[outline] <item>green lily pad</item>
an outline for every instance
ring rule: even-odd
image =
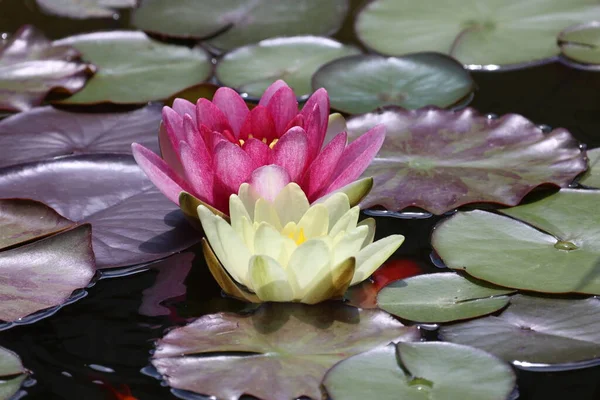
[[[454,269],[463,270],[474,277],[507,287],[541,292],[556,293],[574,292],[600,295],[600,191],[563,189],[557,193],[535,202],[499,211],[504,215],[478,210],[458,213],[438,225],[432,235],[432,245],[447,266]]]
[[[600,356],[600,299],[594,298],[579,300],[543,298],[523,295],[514,295],[509,306],[500,316],[491,316],[462,323],[442,327],[440,334],[443,340],[473,346],[489,352],[522,368],[532,368],[562,365],[563,368],[574,368],[587,366],[589,361],[599,362]]]
[[[328,393],[332,399],[357,400],[369,399],[390,400],[506,400],[514,389],[516,379],[512,369],[506,364],[492,355],[471,347],[438,342],[427,342],[423,343],[406,343],[392,344],[359,354],[342,361],[329,370],[323,382]]]
[[[320,383],[327,370],[339,361],[350,356],[393,341],[414,341],[420,339],[416,327],[405,327],[388,314],[378,310],[361,310],[335,301],[312,306],[288,303],[266,303],[250,315],[240,315],[228,313],[205,315],[185,327],[174,329],[158,342],[152,363],[163,376],[170,387],[225,399],[237,399],[243,394],[272,399],[292,399],[302,396],[318,399],[322,398]]]
[[[347,46],[329,38],[310,36],[297,36],[299,37],[277,38],[264,40],[258,43],[236,49],[224,56],[218,63],[216,69],[216,77],[223,85],[234,87],[238,91],[258,99],[269,85],[279,79],[284,79],[299,97],[310,95],[311,91],[311,76],[323,65],[337,58],[360,53],[355,46]]]
[[[331,62],[321,67],[313,77],[312,84],[314,89],[324,87],[329,93],[332,108],[353,114],[369,112],[379,107],[394,105],[409,109],[414,109],[429,105],[447,107],[457,104],[472,94],[475,88],[475,83],[462,65],[452,58],[438,53],[417,53],[400,57],[385,57],[371,54],[346,57]]]
[[[492,1],[468,0],[433,0],[427,1],[395,0],[377,0],[367,3],[357,17],[354,27],[361,41],[368,47],[384,54],[397,55],[422,51],[435,51],[449,54],[471,68],[492,70],[500,67],[521,65],[546,60],[559,54],[559,49],[556,44],[556,38],[560,31],[571,25],[591,20],[600,13],[600,4],[594,0],[576,0],[566,1],[548,0],[530,1],[514,0]]]
[[[458,112],[429,108],[414,110],[390,110],[353,117],[347,123],[349,141],[353,140],[380,122],[386,126],[387,132],[382,148],[362,176],[373,176],[374,188],[361,204],[363,208],[379,205],[391,211],[398,211],[411,206],[419,207],[435,214],[442,214],[468,203],[491,202],[509,205],[517,205],[525,195],[538,185],[549,183],[560,186],[567,186],[587,167],[584,153],[569,132],[561,128],[545,133],[530,121],[520,115],[510,114],[494,119],[480,114],[473,109],[467,108]]]
[[[508,295],[515,292],[514,290],[503,288],[460,276],[455,273],[450,272],[415,276],[402,280],[396,281],[385,287],[379,293],[377,299],[378,307],[401,318],[408,320],[427,323],[438,322],[448,322],[457,320],[473,318],[492,313],[506,306],[509,302],[510,297]]]
[[[0,346],[0,400],[8,400],[16,393],[27,376],[28,371],[24,368],[18,355],[7,349]]]
[[[116,14],[115,9],[132,8],[137,5],[137,0],[36,0],[38,7],[45,13],[65,17],[77,19],[98,18],[114,18]]]
[[[72,46],[82,53],[83,57],[98,66],[98,72],[79,93],[59,102],[66,104],[96,104],[101,103],[134,104],[166,99],[173,94],[191,86],[198,84],[208,79],[213,71],[211,61],[206,51],[199,47],[190,48],[158,42],[149,38],[143,32],[127,31],[112,31],[78,35],[58,40],[55,44]]]
[[[598,67],[600,63],[600,22],[596,21],[570,27],[561,32],[558,37],[558,41],[562,54],[569,59],[579,63]]]
[[[579,180],[579,183],[585,186],[593,188],[600,188],[600,165],[597,164],[600,162],[600,148],[589,150],[588,149],[587,154],[589,167],[587,171],[582,176]]]
[[[324,2],[313,0],[257,0],[241,2],[237,0],[222,0],[217,2],[209,0],[145,0],[132,16],[133,25],[145,31],[173,37],[201,39],[219,34],[207,42],[213,47],[226,50],[257,42],[270,37],[304,35],[310,34],[319,35],[328,35],[338,30],[348,11],[348,0],[332,0]]]

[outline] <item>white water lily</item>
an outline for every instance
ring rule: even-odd
[[[339,192],[310,206],[305,194],[297,184],[289,183],[269,199],[262,197],[248,184],[242,184],[238,195],[231,195],[229,207],[231,224],[202,205],[197,209],[204,231],[216,258],[234,280],[256,295],[260,301],[297,302],[312,304],[343,295],[349,285],[357,284],[368,278],[404,241],[403,235],[392,235],[373,243],[376,222],[371,218],[358,222],[359,206],[350,208],[349,198],[345,193]]]

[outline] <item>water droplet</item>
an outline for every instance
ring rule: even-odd
[[[559,250],[569,251],[578,249],[578,246],[577,246],[571,242],[559,240],[554,244],[554,248],[558,249]]]

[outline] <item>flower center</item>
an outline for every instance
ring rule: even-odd
[[[300,245],[303,243],[307,240],[304,234],[304,232],[303,228],[298,229],[300,230],[295,230],[290,233],[289,233],[288,237],[295,241],[296,245]]]
[[[275,146],[279,139],[275,138],[268,145],[271,149]],[[240,146],[243,147],[246,141],[247,140],[239,139],[239,141],[238,141]],[[261,141],[266,144],[267,144],[268,141],[267,138],[263,138]],[[251,134],[249,134],[247,139],[251,139],[255,137]]]

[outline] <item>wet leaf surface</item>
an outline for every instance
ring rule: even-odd
[[[161,118],[161,105],[152,105],[131,112],[113,113],[76,113],[59,110],[52,107],[40,107],[8,118],[0,122],[0,167],[72,154],[107,153],[122,153],[131,154],[131,142],[140,143],[158,153],[158,131]]]
[[[383,123],[387,128],[386,139],[380,151],[363,176],[373,176],[374,188],[361,204],[365,208],[380,205],[391,211],[398,211],[410,206],[420,207],[435,214],[440,214],[466,204],[480,202],[491,202],[514,206],[535,187],[544,183],[566,186],[580,173],[586,169],[585,155],[578,147],[578,143],[566,129],[558,128],[546,134],[523,116],[508,114],[496,119],[490,119],[469,108],[456,112],[430,108],[410,111],[392,110],[358,116],[347,121],[349,140],[353,140],[376,124]]]
[[[51,206],[63,216],[80,223],[90,222],[93,226],[93,245],[99,269],[130,265],[157,260],[187,248],[200,240],[200,235],[187,224],[179,208],[158,191],[139,168],[131,156],[111,154],[64,157],[53,160],[25,164],[0,170],[0,193],[8,197],[23,197],[41,201]]]
[[[91,65],[80,61],[80,53],[71,46],[52,44],[42,33],[32,26],[26,25],[13,34],[5,43],[0,42],[0,110],[15,111],[24,111],[41,104],[48,93],[53,90],[69,93],[75,93],[84,86],[89,76],[95,68]]]
[[[503,359],[525,368],[548,365],[558,365],[584,362],[600,358],[600,298],[590,298],[581,300],[545,298],[521,295],[512,296],[510,306],[498,316],[491,316],[467,322],[442,327],[440,334],[444,340],[476,347],[494,354]]]
[[[27,375],[27,371],[23,366],[20,359],[17,354],[0,346],[0,400],[9,400],[18,390]]]
[[[191,48],[163,43],[150,39],[143,32],[127,31],[113,31],[91,33],[68,37],[53,43],[72,46],[80,52],[84,58],[98,67],[98,71],[81,92],[59,102],[66,104],[96,104],[100,103],[137,104],[166,99],[177,92],[205,81],[212,74],[212,66],[208,54],[200,47]]]
[[[367,47],[385,54],[398,55],[422,51],[437,51],[451,55],[463,63],[475,69],[494,69],[507,66],[514,67],[548,59],[559,54],[556,38],[560,31],[574,24],[592,20],[600,13],[600,4],[593,0],[574,0],[567,2],[552,0],[541,0],[533,2],[526,2],[519,0],[493,1],[463,0],[436,0],[424,2],[389,0],[378,0],[367,3],[356,19],[355,28],[360,39]]]
[[[576,62],[592,66],[600,64],[600,21],[595,21],[570,27],[561,32],[558,37],[558,41],[561,52],[567,58]]]
[[[434,342],[406,343],[392,344],[359,354],[342,361],[333,367],[327,374],[323,383],[332,399],[360,400],[370,398],[385,400],[399,399],[406,400],[506,400],[512,392],[516,379],[510,367],[492,355],[471,347]]]
[[[203,316],[187,326],[170,331],[163,339],[159,340],[152,362],[171,387],[208,395],[213,395],[221,399],[237,399],[243,394],[249,394],[264,399],[296,398],[304,395],[316,399],[321,398],[320,383],[326,371],[337,362],[347,357],[393,341],[418,341],[419,335],[416,327],[405,327],[388,314],[378,310],[362,310],[335,302],[312,305],[266,303],[252,314],[243,316],[230,313],[221,313]]]
[[[383,106],[394,105],[409,109],[414,109],[430,105],[442,107],[449,107],[463,100],[475,90],[475,83],[460,63],[448,56],[437,53],[419,53],[398,57],[386,57],[370,54],[343,58],[327,64],[319,69],[313,77],[313,88],[325,87],[329,94],[332,108],[351,114],[364,113]]]
[[[600,188],[600,148],[598,148],[587,151],[587,154],[589,167],[585,174],[579,179],[579,183],[583,184],[585,186],[593,188]]]
[[[77,19],[98,18],[113,18],[116,13],[115,9],[133,8],[137,5],[138,0],[36,0],[38,7],[44,12],[48,14]]]

